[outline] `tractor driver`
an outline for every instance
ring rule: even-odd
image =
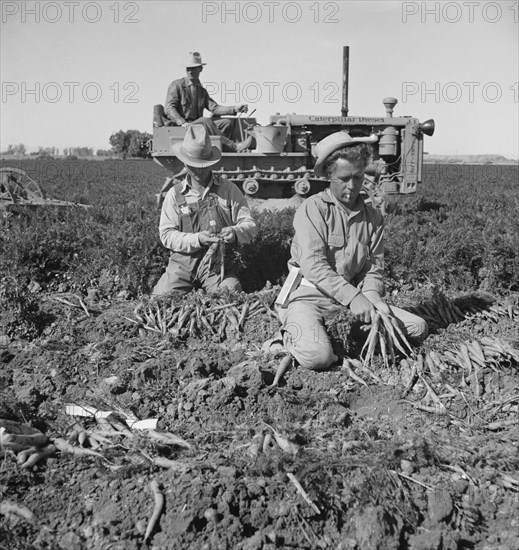
[[[382,213],[365,203],[360,193],[364,180],[364,173],[371,156],[371,146],[361,138],[351,138],[347,132],[339,131],[326,137],[317,144],[315,151],[317,159],[314,170],[317,176],[325,176],[331,183],[327,189],[306,199],[296,212],[293,222],[295,233],[291,247],[290,267],[298,269],[302,279],[292,287],[287,299],[277,308],[282,325],[282,335],[284,346],[303,367],[316,370],[325,369],[337,360],[323,322],[324,314],[338,304],[350,309],[357,322],[367,325],[373,321],[377,309],[396,318],[404,333],[413,340],[420,341],[427,335],[427,324],[423,319],[396,307],[387,305],[382,298],[384,294],[383,274],[384,266],[384,229]]]
[[[167,193],[162,208],[159,227],[160,238],[164,246],[171,250],[168,267],[153,290],[152,295],[162,295],[174,290],[186,293],[198,286],[209,292],[215,292],[220,286],[240,291],[239,280],[231,273],[226,273],[222,258],[224,254],[217,254],[208,262],[206,254],[214,243],[223,250],[224,245],[249,243],[256,234],[256,224],[252,217],[245,197],[235,184],[211,172],[211,168],[221,160],[221,151],[211,144],[210,138],[204,125],[196,124],[189,126],[183,141],[173,144],[172,151],[184,164],[188,173],[185,180],[176,183]]]
[[[224,115],[234,115],[248,112],[248,105],[244,104],[233,106],[220,106],[210,97],[207,91],[200,83],[199,76],[206,64],[202,62],[199,52],[190,52],[186,65],[186,77],[174,81],[169,85],[164,110],[169,119],[179,126],[187,128],[194,123],[204,125],[209,135],[216,135],[221,136],[224,150],[237,152],[241,152],[250,147],[252,140],[252,135],[237,143],[231,139],[233,135],[235,120],[227,118],[219,118],[215,119],[204,117],[203,112],[205,108],[217,116]]]

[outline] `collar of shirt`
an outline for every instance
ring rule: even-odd
[[[365,207],[365,203],[361,195],[358,196],[353,209],[349,213],[346,209],[336,198],[332,193],[330,188],[327,188],[323,194],[323,199],[324,201],[335,205],[342,210],[348,215],[348,219],[352,218],[364,211]]]
[[[184,77],[184,86],[188,88],[192,86],[202,86],[201,81],[198,79],[191,81],[188,77]]]
[[[214,186],[219,186],[220,182],[212,173],[211,179],[208,184],[205,188],[202,193],[198,192],[193,185],[191,180],[191,176],[189,173],[183,181],[183,186],[180,193],[187,195],[188,194],[200,196],[202,200],[206,197],[210,190]]]

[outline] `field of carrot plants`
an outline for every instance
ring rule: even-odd
[[[158,302],[148,297],[169,256],[157,238],[159,213],[155,198],[167,174],[151,161],[0,161],[0,166],[19,166],[42,185],[50,198],[92,205],[92,209],[40,209],[0,212],[0,547],[16,550],[219,549],[454,550],[458,549],[511,550],[519,547],[519,215],[519,165],[425,165],[425,181],[414,196],[391,198],[386,217],[386,281],[388,301],[422,315],[430,325],[427,340],[389,362],[378,347],[369,362],[358,360],[362,342],[338,342],[350,334],[348,321],[339,313],[328,320],[342,360],[327,372],[315,373],[293,366],[278,380],[274,378],[284,353],[266,353],[261,345],[280,328],[272,303],[286,274],[294,209],[254,211],[260,229],[255,241],[232,254],[244,291],[237,294],[171,296]]]

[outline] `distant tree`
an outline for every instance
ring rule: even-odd
[[[127,132],[120,130],[117,132],[112,134],[109,139],[109,142],[113,149],[114,153],[122,157],[122,158],[126,158],[130,142],[130,137]]]
[[[120,130],[117,132],[112,134],[109,139],[111,145],[113,149],[114,153],[124,158],[128,157],[137,158],[145,158],[149,157],[149,149],[148,142],[152,137],[151,133],[141,132],[137,130],[128,130],[126,131]]]
[[[21,143],[16,145],[9,144],[7,150],[3,152],[3,154],[10,155],[18,155],[22,156],[26,154],[26,148],[24,144]]]
[[[64,156],[68,157],[72,156],[77,157],[90,157],[94,156],[94,152],[93,148],[82,146],[84,147],[72,147],[64,148],[63,152]]]

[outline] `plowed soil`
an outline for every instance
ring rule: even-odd
[[[77,456],[60,451],[29,468],[21,469],[13,451],[4,450],[0,467],[0,502],[26,506],[35,515],[31,521],[14,512],[0,515],[0,548],[84,550],[183,549],[379,549],[442,550],[463,548],[512,550],[519,547],[517,421],[519,386],[516,361],[504,357],[483,372],[484,379],[479,390],[458,370],[427,372],[412,384],[413,373],[400,364],[384,366],[378,354],[370,370],[381,382],[358,370],[361,381],[353,379],[341,365],[320,373],[291,368],[277,387],[270,386],[283,354],[263,353],[260,346],[279,329],[276,318],[265,311],[247,320],[241,332],[230,326],[219,338],[217,328],[165,335],[145,328],[134,316],[135,301],[81,301],[72,295],[41,293],[37,296],[46,326],[40,336],[29,341],[4,338],[1,349],[1,417],[30,423],[50,438],[71,437],[73,430],[99,430],[96,418],[67,416],[65,406],[72,403],[112,412],[122,423],[126,413],[141,419],[158,419],[158,429],[179,437],[190,446],[165,444],[136,429],[108,435],[96,449],[101,456]],[[462,321],[430,323],[431,333],[417,353],[439,350],[488,335],[518,346],[518,317],[479,314]],[[156,479],[164,496],[164,508],[149,537],[144,537],[154,506],[151,481]],[[413,404],[428,403],[427,379],[447,411],[421,410]],[[258,433],[273,439],[254,455],[249,444]],[[166,467],[157,465],[157,459],[170,459]],[[263,293],[271,306],[273,291]]]

